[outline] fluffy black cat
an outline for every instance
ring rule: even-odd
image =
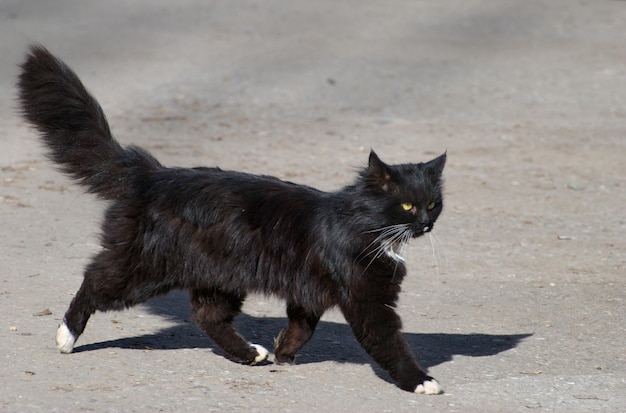
[[[22,66],[18,84],[20,108],[26,120],[38,129],[52,159],[66,173],[109,204],[102,226],[102,249],[85,269],[84,280],[65,315],[55,338],[62,353],[70,353],[94,311],[121,310],[173,289],[186,289],[190,292],[193,321],[227,353],[241,363],[256,364],[268,359],[268,350],[244,340],[233,324],[249,291],[275,295],[287,301],[288,324],[275,339],[274,355],[276,363],[293,363],[297,352],[310,338],[322,314],[329,308],[338,305],[363,348],[404,390],[430,394],[442,393],[439,384],[420,367],[400,331],[402,322],[394,310],[406,268],[399,249],[407,241],[431,231],[442,209],[442,172],[446,159],[446,153],[426,163],[385,165],[372,150],[369,162],[352,184],[332,194],[274,178],[212,168],[165,168],[145,150],[134,146],[122,147],[112,136],[102,110],[71,69],[40,46],[32,46]]]

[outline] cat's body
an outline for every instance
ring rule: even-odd
[[[190,290],[193,319],[225,352],[242,363],[255,364],[268,358],[268,351],[243,339],[232,323],[249,291],[279,296],[287,301],[288,326],[275,339],[274,357],[277,363],[293,363],[296,353],[309,340],[322,314],[329,308],[338,305],[362,346],[404,390],[433,394],[441,393],[440,385],[420,368],[400,331],[401,322],[394,309],[406,269],[397,249],[411,238],[430,231],[442,208],[441,175],[445,162],[445,154],[425,164],[386,165],[372,152],[367,166],[353,184],[332,194],[270,177],[206,168],[165,168],[147,152],[137,147],[122,148],[111,136],[104,114],[73,72],[41,47],[33,47],[22,66],[19,84],[21,108],[26,119],[38,129],[53,161],[90,191],[110,202],[102,227],[102,250],[85,269],[85,277],[57,333],[57,344],[62,352],[70,352],[93,312],[123,309],[175,288]]]

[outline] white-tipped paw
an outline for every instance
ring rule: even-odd
[[[260,363],[268,359],[269,355],[269,351],[261,345],[250,343],[251,346],[255,348],[258,354],[250,364],[253,365]]]
[[[71,332],[64,321],[59,327],[56,334],[56,345],[59,350],[63,353],[71,353],[73,349],[75,344],[76,338]]]
[[[442,394],[443,390],[439,384],[435,379],[430,379],[425,381],[421,384],[415,389],[415,393],[422,394],[433,395]]]

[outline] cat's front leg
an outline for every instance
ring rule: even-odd
[[[418,364],[408,344],[400,331],[401,327],[401,321],[399,317],[391,306],[376,302],[366,301],[342,305],[342,310],[358,341],[371,357],[383,368],[388,371],[390,375],[397,383],[401,389],[422,394],[442,394],[443,390],[437,381],[428,375]]]

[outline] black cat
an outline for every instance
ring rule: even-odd
[[[102,250],[87,266],[82,284],[65,315],[55,338],[62,353],[70,353],[94,311],[121,310],[177,288],[190,290],[193,321],[227,353],[241,363],[255,364],[268,359],[268,350],[246,341],[232,325],[248,292],[271,294],[287,300],[288,325],[275,338],[274,354],[276,363],[293,363],[297,352],[310,338],[322,314],[329,308],[338,305],[363,348],[404,390],[430,394],[442,393],[439,383],[420,368],[400,330],[402,322],[394,310],[406,268],[399,248],[410,239],[431,231],[442,209],[442,175],[446,153],[426,163],[385,165],[372,150],[368,164],[353,184],[331,194],[271,177],[207,168],[165,168],[143,148],[121,146],[111,135],[105,116],[96,100],[90,96],[74,72],[42,47],[33,45],[22,66],[19,81],[19,99],[24,117],[38,129],[52,159],[66,173],[109,204],[102,226]]]

